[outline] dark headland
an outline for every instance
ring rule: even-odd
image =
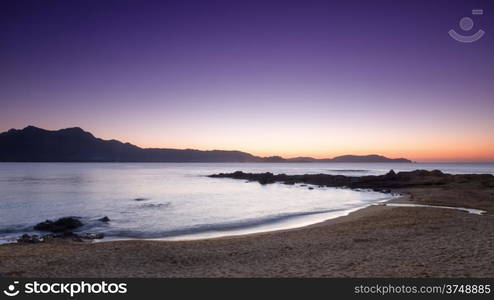
[[[258,182],[262,184],[278,183],[291,184],[299,183],[330,187],[342,187],[366,189],[371,189],[379,191],[388,191],[391,189],[424,187],[441,187],[456,183],[460,184],[471,183],[479,184],[479,188],[494,188],[494,176],[490,174],[459,174],[455,175],[443,173],[439,170],[428,171],[426,170],[419,170],[400,172],[396,173],[391,169],[387,174],[353,177],[341,175],[317,174],[292,175],[280,174],[276,175],[270,172],[262,173],[246,173],[241,171],[237,171],[232,173],[222,173],[210,175],[209,177],[216,178],[226,178],[239,179]]]
[[[114,140],[105,140],[98,138],[78,127],[62,129],[54,131],[28,126],[21,130],[13,129],[6,132],[0,133],[0,162],[412,162],[403,158],[392,159],[378,155],[367,155],[363,156],[347,155],[325,159],[317,159],[309,157],[301,157],[286,159],[279,156],[261,157],[244,152],[238,151],[217,150],[205,151],[190,149],[171,149],[141,148],[135,145]]]

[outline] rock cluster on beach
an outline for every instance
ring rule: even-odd
[[[26,244],[39,243],[54,240],[68,240],[80,242],[87,240],[102,239],[105,235],[101,233],[76,233],[71,231],[85,225],[76,217],[64,217],[56,220],[49,220],[36,224],[33,228],[39,231],[46,231],[51,233],[43,235],[33,235],[25,234],[18,238],[16,242]],[[99,219],[97,220],[105,223],[111,221],[106,215],[105,217]]]
[[[65,232],[57,234],[35,235],[31,235],[25,234],[20,237],[17,240],[18,243],[38,243],[45,242],[53,240],[67,240],[79,242],[86,241],[90,241],[96,239],[102,239],[105,235],[101,233],[83,233]]]

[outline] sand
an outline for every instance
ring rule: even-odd
[[[487,210],[485,215],[477,215],[446,209],[373,206],[354,212],[347,216],[297,229],[249,235],[205,240],[172,242],[158,241],[120,241],[97,243],[82,243],[58,241],[38,244],[9,244],[0,246],[0,276],[9,277],[490,277],[494,277],[494,188],[466,184],[455,184],[446,186],[403,189],[395,191],[409,195],[397,200],[413,203],[467,207]]]

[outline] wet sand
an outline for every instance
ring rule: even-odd
[[[472,208],[485,210],[486,214],[478,215],[450,209],[373,206],[354,212],[347,216],[302,228],[250,235],[205,240],[168,242],[160,241],[120,241],[97,243],[81,243],[58,241],[36,244],[12,244],[0,246],[0,276],[9,277],[494,277],[494,188],[472,182],[434,186],[396,189],[394,191],[409,195],[396,200],[402,202]]]

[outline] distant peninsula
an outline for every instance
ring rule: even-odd
[[[378,155],[367,155],[363,156],[347,155],[324,159],[317,159],[309,157],[283,158],[279,156],[261,157],[239,151],[213,150],[208,151],[189,149],[175,149],[141,148],[137,146],[115,140],[105,140],[98,138],[78,127],[62,129],[53,131],[32,126],[28,126],[23,129],[12,129],[6,132],[0,133],[0,162],[353,162],[367,162],[371,163],[390,162],[411,163],[409,159],[401,158],[393,159]]]

